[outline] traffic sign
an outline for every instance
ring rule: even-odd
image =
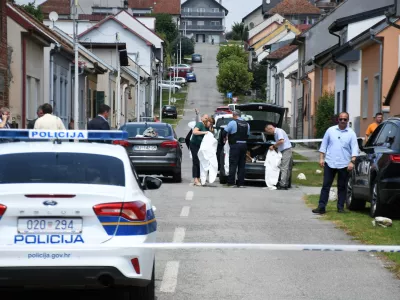
[[[232,92],[228,92],[227,94],[227,98],[232,98]]]
[[[237,103],[238,98],[237,97],[233,97],[232,99],[233,103]]]

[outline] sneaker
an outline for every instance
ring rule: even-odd
[[[347,212],[343,209],[345,208],[338,208],[337,211],[339,213],[345,213]]]
[[[239,185],[241,186],[236,186],[239,188],[245,188],[245,186]]]
[[[325,214],[326,212],[325,208],[318,207],[318,208],[312,210],[313,213],[318,214]]]

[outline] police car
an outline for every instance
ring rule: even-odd
[[[123,140],[128,138],[127,132],[119,131],[72,131],[0,130],[0,139],[16,139],[20,142],[1,143],[0,153],[0,287],[14,288],[27,287],[79,287],[94,288],[113,287],[116,292],[129,293],[132,299],[154,299],[154,248],[140,248],[144,243],[155,243],[157,226],[153,207],[143,190],[158,189],[161,185],[161,180],[147,175],[141,183],[123,146],[95,142],[99,140]],[[67,142],[72,139],[79,142]]]

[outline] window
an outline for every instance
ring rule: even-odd
[[[250,22],[249,27],[251,29],[255,28],[254,27],[254,23],[252,22]]]
[[[220,26],[220,21],[211,21],[211,25],[214,26]]]
[[[128,125],[123,125],[120,130],[127,131],[128,133],[129,138],[133,138],[137,136],[138,135],[143,135],[144,131],[149,127],[151,127],[144,124],[126,124]],[[168,125],[162,124],[152,124],[151,126],[157,133],[159,138],[160,137],[172,137],[173,135],[172,127]]]
[[[197,21],[197,25],[202,26],[204,26],[204,21]]]
[[[336,107],[336,111],[338,115],[340,112],[341,96],[341,92],[337,92]]]
[[[370,147],[374,145],[375,141],[377,138],[382,129],[385,124],[380,124],[382,125],[379,125],[371,135],[371,136],[368,140],[365,146],[366,147]]]
[[[212,8],[212,12],[219,12],[219,8]]]
[[[362,101],[362,116],[363,118],[367,118],[368,116],[368,79],[364,79]]]
[[[373,142],[373,146],[385,146],[388,137],[391,136],[392,131],[394,131],[394,125],[390,123],[386,123],[384,127],[381,131],[378,137],[374,143]]]
[[[206,9],[204,8],[197,8],[197,12],[205,12]]]
[[[190,7],[186,7],[182,9],[184,10],[182,11],[187,12],[192,12],[192,8]]]
[[[381,107],[380,92],[380,76],[378,75],[377,74],[374,78],[374,103],[373,116],[375,116],[375,114],[381,111]]]
[[[40,80],[36,78],[29,76],[27,76],[26,81],[26,101],[27,105],[26,109],[27,119],[34,119],[36,116],[36,111],[39,104],[40,94]]]
[[[125,175],[123,162],[119,159],[111,156],[103,155],[80,153],[59,153],[48,152],[44,153],[23,153],[0,155],[0,184],[46,183],[77,184],[93,184],[104,185],[125,186]]]
[[[87,115],[86,115],[88,119],[92,118],[91,101],[91,89],[88,89],[87,100],[87,107],[86,111]]]
[[[341,111],[347,111],[347,98],[346,91],[344,90],[342,91],[343,99],[343,103]]]

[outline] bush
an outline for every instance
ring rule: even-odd
[[[190,55],[194,53],[194,42],[189,38],[185,37],[181,37],[182,41],[181,42],[182,58],[186,55]],[[180,46],[180,37],[179,37],[175,39],[171,45],[171,51],[172,53],[176,53]]]
[[[248,59],[248,55],[247,54],[242,47],[241,47],[237,45],[234,45],[230,46],[220,47],[217,57],[218,64],[222,64],[223,60],[224,61],[231,56],[236,56],[233,58],[237,59],[237,57],[239,57],[241,61],[247,64]]]
[[[316,120],[315,125],[317,130],[316,134],[317,138],[322,138],[328,128],[334,125],[333,119],[335,119],[334,115],[335,97],[334,92],[325,92],[319,100],[318,102],[316,114]]]
[[[238,94],[242,91],[247,90],[250,88],[253,77],[252,73],[248,72],[247,65],[235,60],[228,60],[220,65],[219,75],[217,77],[217,84],[218,88],[221,93],[233,92],[234,94]]]

